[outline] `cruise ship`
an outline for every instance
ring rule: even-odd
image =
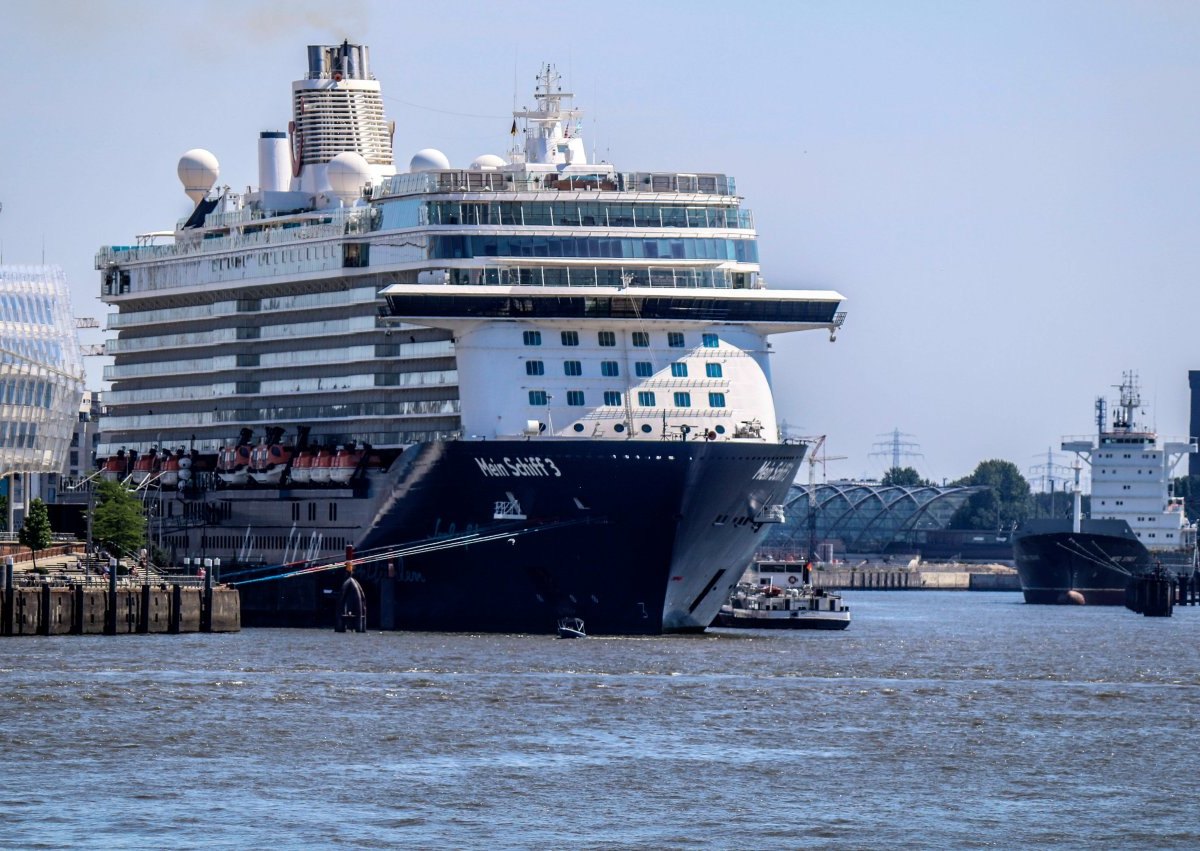
[[[1109,426],[1105,399],[1096,399],[1097,435],[1065,439],[1061,448],[1077,454],[1073,515],[1070,519],[1027,520],[1013,537],[1014,557],[1026,603],[1042,604],[1128,605],[1134,580],[1158,570],[1174,581],[1192,578],[1197,562],[1197,534],[1195,525],[1188,522],[1182,499],[1170,495],[1170,475],[1181,459],[1198,450],[1196,440],[1162,440],[1157,433],[1136,423],[1135,415],[1142,405],[1135,374],[1126,372],[1119,387],[1120,397]],[[1080,462],[1090,464],[1092,476],[1090,518],[1082,517],[1079,482]]]
[[[349,564],[366,597],[370,628],[551,632],[562,617],[582,617],[590,633],[637,634],[702,630],[716,617],[770,523],[782,522],[782,505],[806,447],[779,438],[770,377],[768,335],[809,329],[835,335],[845,317],[837,291],[768,289],[760,272],[753,220],[727,174],[623,171],[588,158],[579,112],[552,65],[537,73],[533,107],[513,112],[511,149],[455,168],[437,149],[421,148],[401,171],[366,45],[310,45],[305,75],[292,84],[288,129],[260,133],[258,187],[239,192],[219,183],[218,159],[201,148],[183,154],[178,174],[195,209],[176,226],[97,253],[103,300],[110,305],[105,431],[97,453],[102,475],[127,481],[145,497],[152,538],[175,564],[210,559],[241,589],[245,626],[332,625]]]

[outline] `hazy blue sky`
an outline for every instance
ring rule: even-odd
[[[350,40],[367,44],[396,132],[397,163],[425,146],[439,147],[457,164],[506,147],[516,81],[518,105],[527,104],[539,62],[558,63],[585,114],[584,135],[603,157],[625,170],[721,171],[734,175],[759,228],[761,266],[771,286],[835,288],[847,297],[848,322],[834,345],[821,333],[776,338],[775,381],[779,413],[794,433],[829,435],[830,477],[881,473],[889,462],[869,454],[897,426],[922,447],[917,469],[938,480],[966,474],[983,458],[1006,458],[1027,471],[1064,435],[1091,431],[1093,402],[1130,369],[1140,372],[1149,420],[1167,435],[1187,434],[1187,369],[1200,368],[1196,278],[1200,255],[1200,2],[834,2],[378,3],[337,0],[70,3],[45,1],[5,5],[1,87],[0,236],[4,263],[54,262],[67,270],[78,315],[105,316],[92,256],[100,245],[129,243],[137,232],[170,228],[190,207],[174,173],[180,153],[198,145],[218,155],[222,182],[239,189],[257,181],[256,135],[288,125],[290,82],[306,70],[305,45]]]

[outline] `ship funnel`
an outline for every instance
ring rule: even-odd
[[[291,176],[291,152],[286,133],[279,131],[265,131],[260,134],[258,149],[259,187],[263,192],[280,191],[289,191]]]
[[[315,194],[329,191],[327,167],[337,155],[348,152],[361,156],[370,167],[372,181],[395,174],[392,145],[393,125],[385,118],[379,83],[369,75],[367,47],[344,42],[338,46],[314,45],[308,47],[308,69],[305,79],[293,82],[292,146],[294,153],[292,190]]]
[[[201,202],[215,183],[219,175],[219,164],[215,156],[209,151],[197,148],[184,153],[178,162],[177,173],[187,195],[197,205]]]

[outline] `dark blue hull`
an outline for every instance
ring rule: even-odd
[[[1098,520],[1082,520],[1080,533],[1073,532],[1070,521],[1031,521],[1014,535],[1013,552],[1025,602],[1037,604],[1125,605],[1132,580],[1160,566],[1172,577],[1191,576],[1194,569],[1194,553],[1189,550],[1149,552],[1124,521]]]
[[[581,617],[591,634],[645,634],[702,630],[711,622],[748,565],[764,534],[762,507],[781,504],[805,452],[802,445],[677,442],[536,440],[428,443],[408,448],[385,472],[341,488],[226,489],[205,495],[207,526],[188,531],[185,552],[205,544],[204,556],[221,556],[224,574],[241,588],[244,626],[333,626],[344,570],[339,568],[286,579],[260,581],[274,564],[296,561],[297,543],[320,536],[329,562],[329,543],[353,545],[357,561],[354,575],[366,592],[369,629],[553,633],[561,617]],[[252,551],[246,542],[266,544]]]

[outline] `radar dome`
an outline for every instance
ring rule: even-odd
[[[410,162],[410,172],[419,172],[443,169],[450,169],[449,159],[441,151],[431,148],[427,148],[419,151],[413,156]]]
[[[215,156],[209,151],[197,148],[185,152],[179,160],[177,171],[187,196],[198,205],[215,183],[219,175],[219,165]]]
[[[370,166],[363,156],[356,152],[344,152],[335,156],[328,162],[326,171],[329,184],[335,196],[348,205],[361,198],[363,186],[373,179]]]
[[[493,154],[484,154],[473,160],[470,167],[475,170],[492,170],[500,168],[506,165],[506,161],[501,157]]]

